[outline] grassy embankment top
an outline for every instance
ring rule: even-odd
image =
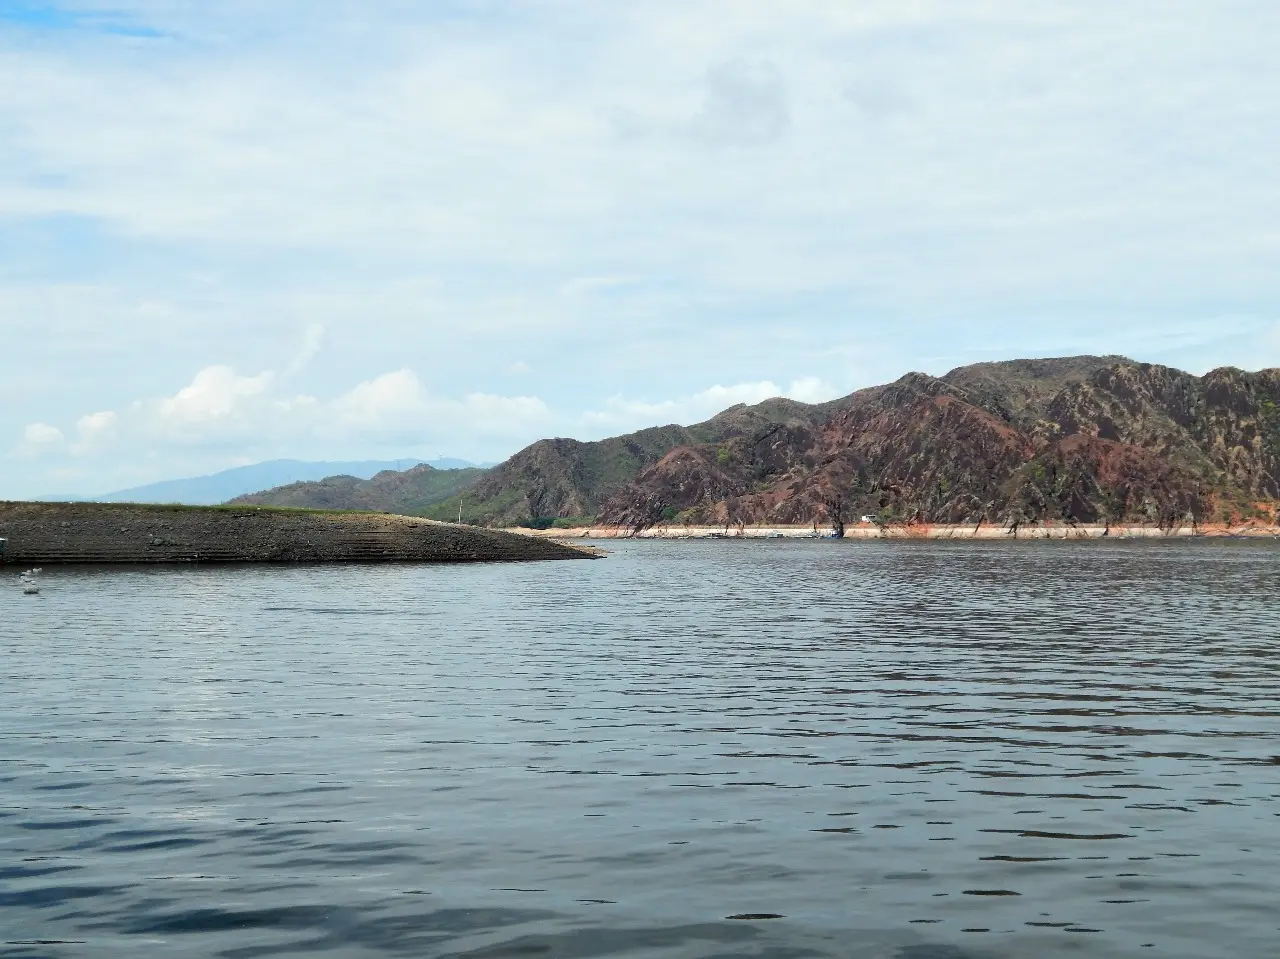
[[[386,511],[362,509],[340,509],[293,506],[249,506],[233,504],[207,505],[196,505],[172,503],[122,503],[76,502],[0,501],[0,508],[13,506],[61,508],[70,507],[87,512],[95,511],[102,512],[124,510],[159,513],[251,513],[258,512],[305,515],[311,514],[326,515],[388,515]]]
[[[0,536],[8,540],[5,559],[12,564],[243,562],[304,563],[412,561],[425,562],[497,561],[584,558],[589,551],[507,532],[434,522],[423,518],[363,511],[231,506],[178,506],[165,504],[20,503],[0,503]]]

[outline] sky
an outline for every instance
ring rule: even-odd
[[[0,498],[105,491],[280,457],[339,459],[452,456],[497,461],[544,435],[591,439],[667,422],[695,423],[728,406],[781,394],[818,402],[916,370],[937,374],[965,363],[1019,357],[1113,352],[1202,373],[1216,366],[1280,367],[1280,57],[1280,3],[1002,0],[526,0],[260,0],[0,1]]]

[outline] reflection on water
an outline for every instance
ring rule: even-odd
[[[1277,861],[1280,857],[1280,610],[1280,551],[1264,543],[991,543],[620,542],[602,563],[324,568],[51,571],[39,597],[0,592],[0,957],[255,956],[835,956],[946,959],[1027,956],[1259,956],[1280,954]]]

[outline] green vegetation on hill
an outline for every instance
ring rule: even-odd
[[[601,504],[672,450],[690,444],[711,443],[779,428],[787,424],[811,425],[825,419],[845,401],[815,406],[783,398],[773,398],[750,407],[739,403],[707,421],[693,426],[666,425],[589,443],[563,438],[542,440],[522,450],[461,493],[426,511],[423,515],[442,520],[457,520],[460,511],[464,522],[486,525],[506,526],[522,524],[539,517],[579,518],[594,517]]]
[[[1102,368],[1117,364],[1132,364],[1133,360],[1117,355],[1036,359],[1024,359],[979,363],[954,369],[940,378],[943,382],[964,390],[975,405],[1022,427],[1029,428],[1047,415],[1053,399],[1066,387],[1085,382]]]
[[[439,470],[425,464],[403,472],[385,470],[367,481],[351,476],[336,476],[317,481],[296,483],[230,500],[230,505],[257,505],[261,506],[367,510],[412,515],[423,515],[435,505],[477,481],[486,471],[478,468]]]

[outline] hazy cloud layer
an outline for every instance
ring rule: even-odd
[[[102,489],[271,456],[454,455],[493,460],[549,432],[587,438],[669,420],[692,421],[768,391],[821,400],[904,372],[1007,356],[1116,351],[1191,368],[1280,365],[1280,195],[1273,172],[1280,149],[1280,63],[1271,50],[1280,8],[1267,2],[1032,4],[994,0],[732,2],[351,4],[341,0],[203,4],[82,1],[0,11],[0,496]]]

